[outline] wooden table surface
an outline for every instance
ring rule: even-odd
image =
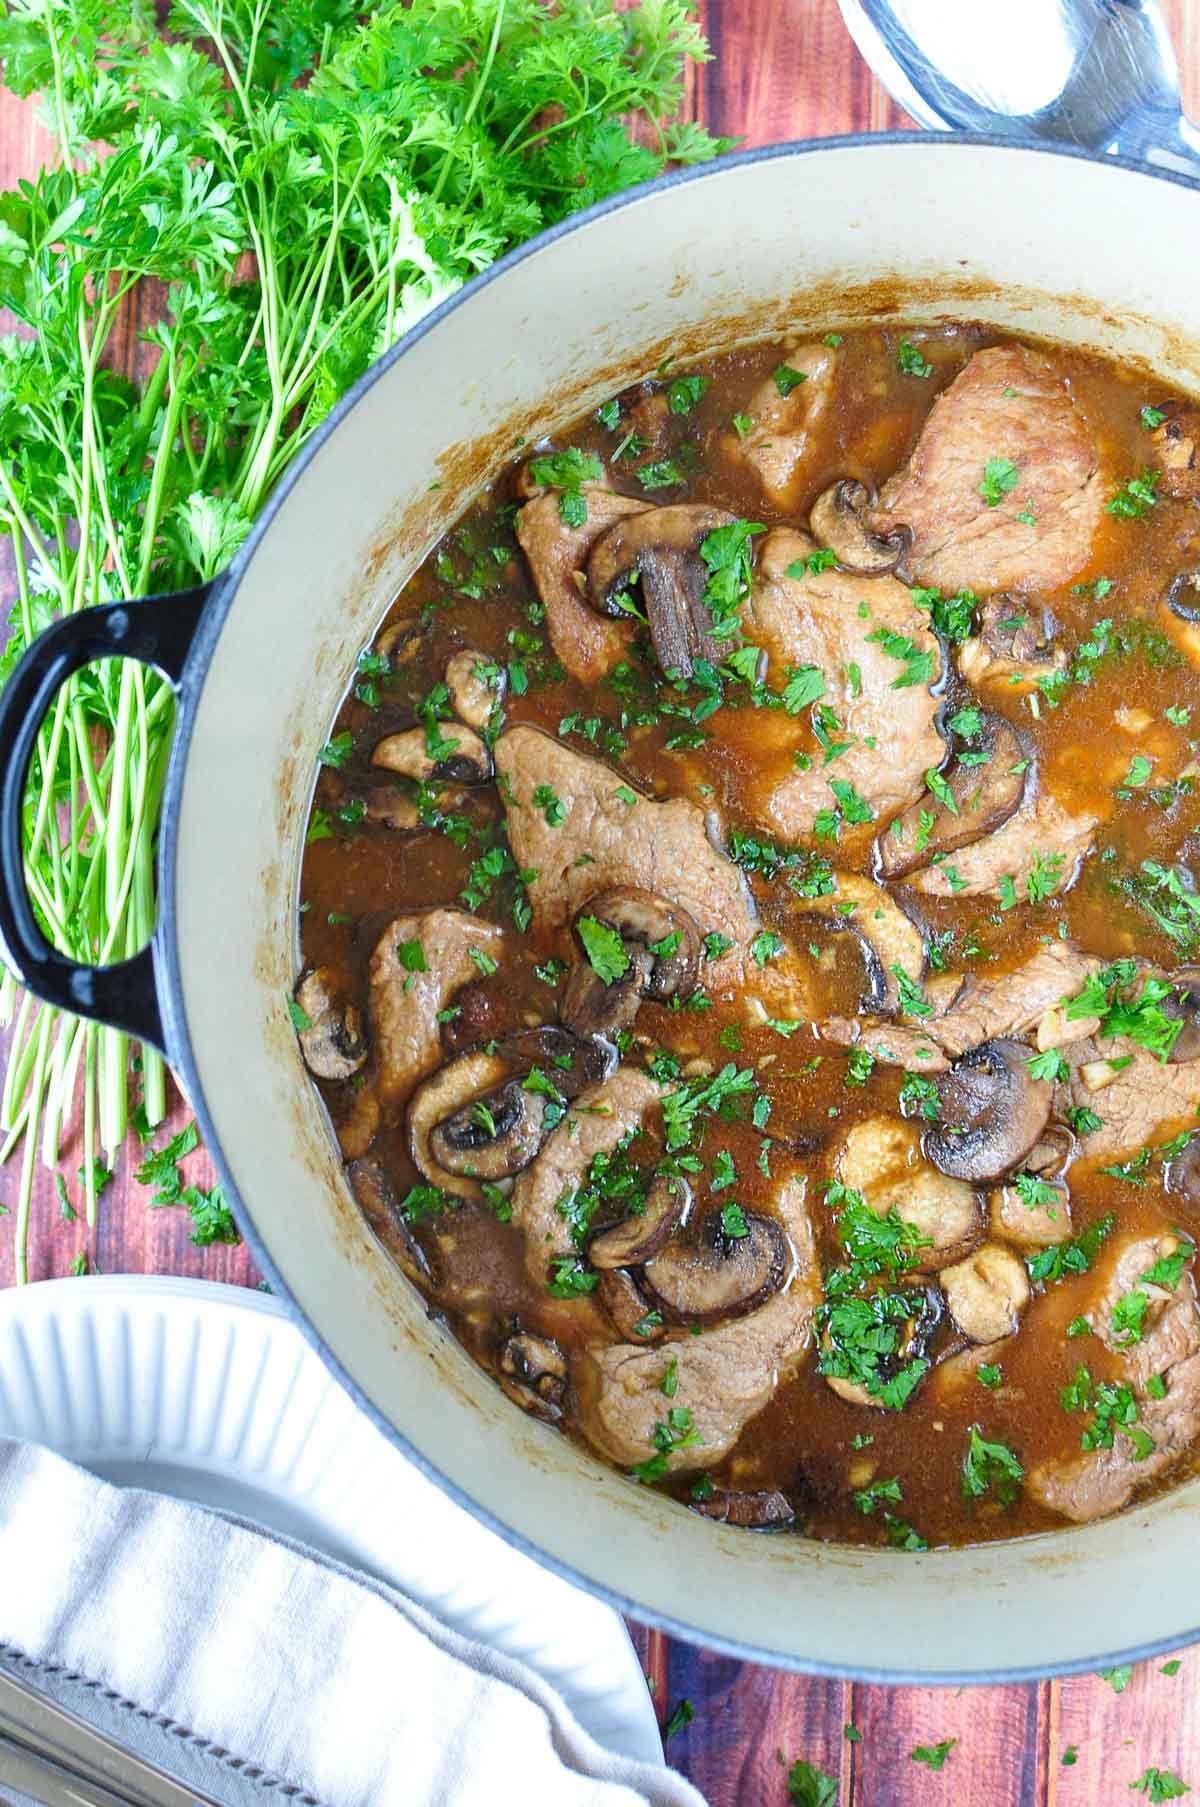
[[[920,1807],[941,1802],[961,1807],[1098,1807],[1143,1801],[1129,1786],[1150,1764],[1180,1774],[1200,1801],[1200,1648],[1185,1653],[1177,1674],[1164,1677],[1157,1662],[1141,1666],[1120,1695],[1099,1677],[967,1690],[889,1689],[795,1676],[736,1661],[631,1625],[663,1719],[686,1697],[695,1717],[669,1744],[668,1756],[717,1807],[772,1807],[787,1802],[786,1768],[797,1756],[840,1778],[839,1807]],[[868,74],[842,26],[835,0],[699,0],[715,60],[695,75],[689,105],[714,131],[741,136],[747,144],[911,125]],[[30,1253],[32,1279],[65,1276],[81,1250],[99,1272],[162,1272],[253,1285],[258,1277],[243,1248],[192,1248],[185,1212],[147,1207],[148,1194],[134,1179],[138,1150],[129,1146],[103,1199],[96,1233],[62,1219],[49,1172],[37,1176]],[[0,92],[0,187],[31,173],[47,149],[29,108]],[[1200,0],[1164,0],[1184,72],[1185,103],[1200,118]],[[911,1750],[957,1739],[940,1773],[911,1760]],[[11,1273],[12,1217],[0,1217],[0,1285]],[[18,1178],[16,1162],[0,1172],[0,1205],[13,1200]],[[188,1176],[204,1186],[212,1181],[203,1151],[189,1157]],[[73,1183],[77,1159],[67,1147],[63,1167]],[[189,1118],[178,1099],[170,1122],[176,1128]],[[121,345],[132,356],[133,325]]]

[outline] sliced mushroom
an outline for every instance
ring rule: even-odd
[[[834,928],[854,934],[862,948],[869,988],[862,1007],[873,1012],[892,1014],[900,1007],[900,973],[919,985],[925,973],[925,941],[921,930],[891,892],[858,874],[840,872],[835,876],[836,889],[818,898],[803,900],[799,907],[803,915],[823,917]]]
[[[344,1160],[351,1161],[365,1154],[378,1131],[382,1120],[382,1108],[377,1086],[368,1080],[355,1086],[346,1087],[338,1094],[331,1110],[337,1140]]]
[[[1070,1200],[1067,1187],[1060,1182],[1043,1181],[1042,1185],[1050,1188],[1050,1197],[1041,1196],[1029,1204],[1014,1184],[1007,1184],[990,1195],[990,1225],[993,1233],[1021,1247],[1044,1247],[1064,1241],[1070,1235],[1071,1223]]]
[[[1167,1192],[1184,1198],[1191,1207],[1200,1207],[1200,1137],[1193,1135],[1178,1153],[1171,1157],[1164,1169],[1164,1181]]]
[[[490,783],[493,773],[491,754],[473,729],[456,723],[440,724],[434,752],[430,751],[430,735],[424,726],[384,737],[373,749],[371,763],[421,783],[431,779],[448,780],[466,785]]]
[[[1001,715],[982,712],[982,732],[959,750],[940,775],[950,799],[926,792],[889,825],[878,840],[879,865],[886,878],[897,878],[963,846],[971,844],[994,832],[1014,815],[1024,797],[1031,767],[1029,749],[1015,728]]]
[[[624,975],[608,983],[584,960],[573,968],[560,1001],[559,1010],[562,1021],[577,1038],[607,1038],[631,1027],[636,1018],[643,995],[643,983],[649,972],[650,958],[645,955],[633,961]]]
[[[1074,1153],[1075,1136],[1064,1124],[1051,1123],[1025,1158],[1024,1166],[1027,1171],[1046,1180],[1057,1179],[1066,1172]]]
[[[1159,1007],[1164,1015],[1173,1021],[1180,1021],[1182,1026],[1167,1058],[1169,1063],[1176,1064],[1200,1058],[1200,967],[1190,966],[1177,969],[1168,976],[1173,987],[1172,993],[1161,1001]]]
[[[1172,580],[1163,599],[1166,607],[1179,618],[1188,623],[1200,625],[1200,570],[1190,570],[1177,574]]]
[[[1162,474],[1162,488],[1166,494],[1179,498],[1200,498],[1200,411],[1194,405],[1178,400],[1170,400],[1160,405],[1166,417],[1151,435]]]
[[[643,982],[644,994],[657,1001],[688,995],[695,986],[700,953],[700,933],[687,910],[654,892],[636,887],[615,887],[590,898],[578,915],[592,917],[616,930],[631,956],[644,949],[650,956],[650,964]]]
[[[715,529],[733,524],[736,517],[723,510],[696,504],[676,504],[621,518],[595,541],[588,562],[588,600],[600,613],[620,617],[628,614],[617,602],[635,576],[639,578],[655,652],[661,668],[690,677],[696,658],[718,663],[726,647],[712,636],[712,617],[704,597],[709,575],[699,550],[704,539]]]
[[[706,1323],[751,1312],[782,1285],[789,1264],[786,1237],[774,1219],[751,1212],[744,1213],[745,1235],[731,1236],[722,1228],[722,1212],[712,1212],[702,1221],[697,1235],[684,1242],[673,1242],[643,1266],[643,1280],[656,1302],[677,1322]]]
[[[853,575],[876,576],[895,572],[911,547],[912,535],[908,525],[896,523],[876,532],[867,518],[878,500],[873,487],[857,479],[844,477],[824,491],[811,507],[808,530],[819,546],[829,548],[836,554],[839,566]]]
[[[766,1530],[784,1529],[794,1523],[796,1513],[787,1498],[778,1490],[763,1490],[755,1492],[740,1492],[715,1487],[706,1499],[689,1501],[690,1509],[709,1519],[743,1528]]]
[[[446,666],[444,680],[449,693],[450,705],[458,719],[476,729],[483,729],[487,727],[497,704],[502,700],[506,686],[506,674],[503,667],[475,649],[466,648],[453,655]]]
[[[403,617],[385,626],[376,639],[374,651],[388,659],[393,666],[400,666],[411,663],[419,654],[428,636],[428,627],[421,617]]]
[[[404,791],[390,784],[382,784],[373,787],[368,793],[365,802],[365,814],[368,821],[376,822],[402,833],[415,833],[425,826],[421,821],[416,801]]]
[[[586,1088],[603,1082],[615,1071],[619,1058],[615,1045],[598,1037],[585,1039],[554,1025],[543,1025],[514,1031],[497,1041],[496,1052],[514,1068],[526,1072],[537,1065],[565,1098],[571,1099]]]
[[[362,1012],[356,1004],[346,999],[340,978],[331,967],[317,967],[303,976],[296,987],[294,1002],[307,1019],[307,1026],[298,1030],[299,1043],[306,1066],[317,1077],[329,1080],[347,1080],[362,1069],[369,1055]]]
[[[493,1183],[515,1176],[535,1159],[545,1135],[546,1097],[541,1093],[528,1090],[518,1077],[475,1098],[433,1126],[428,1137],[429,1152],[435,1165],[446,1173]]]
[[[1009,1250],[996,1243],[986,1243],[963,1261],[940,1272],[939,1277],[951,1316],[960,1329],[972,1342],[984,1344],[994,1342],[1014,1333],[1018,1327],[1021,1314],[1030,1297],[1030,1284],[1025,1264]]]
[[[479,1051],[462,1054],[442,1067],[416,1089],[408,1105],[407,1119],[410,1153],[419,1170],[428,1182],[460,1198],[482,1197],[481,1179],[491,1180],[497,1168],[505,1177],[529,1164],[538,1149],[531,1145],[535,1116],[540,1129],[546,1100],[538,1093],[525,1094],[533,1108],[525,1109],[517,1099],[506,1100],[498,1118],[490,1106],[494,1095],[505,1090],[512,1073],[507,1063],[494,1054]],[[482,1102],[496,1128],[497,1149],[464,1146],[473,1131],[470,1122],[476,1105]],[[491,1140],[486,1121],[476,1117],[474,1128]],[[448,1156],[453,1166],[443,1164]]]
[[[488,1039],[493,1029],[498,1000],[493,992],[481,980],[472,980],[454,994],[453,1005],[441,1013],[445,1020],[440,1023],[441,1045],[450,1053],[460,1053]]]
[[[635,1344],[657,1342],[665,1333],[661,1312],[654,1309],[632,1275],[622,1268],[600,1270],[595,1296],[602,1309],[606,1312],[622,1339]]]
[[[631,1214],[593,1237],[588,1250],[588,1260],[596,1269],[610,1269],[641,1265],[659,1254],[686,1219],[691,1203],[690,1189],[680,1177],[658,1174],[648,1189],[640,1212]]]
[[[1067,651],[1054,643],[1058,627],[1051,612],[1026,596],[1013,593],[996,593],[983,604],[978,633],[967,639],[958,651],[959,670],[970,683],[1003,682],[1006,690],[1021,694],[1035,687],[1039,679],[1066,667]]]
[[[372,1157],[354,1160],[346,1169],[346,1175],[355,1198],[369,1226],[409,1278],[420,1285],[436,1288],[440,1282],[425,1251],[414,1235],[401,1210],[392,1184],[380,1162]]]
[[[927,1155],[943,1173],[965,1180],[982,1181],[997,1179],[1017,1166],[1039,1140],[1049,1119],[1053,1096],[1053,1082],[1034,1078],[1029,1071],[1029,1050],[1023,1043],[996,1038],[971,1049],[935,1079],[939,1097],[939,1121],[925,1132],[924,1144]]]
[[[914,1124],[876,1115],[862,1120],[847,1132],[836,1161],[837,1177],[843,1185],[861,1193],[866,1206],[883,1218],[895,1209],[901,1220],[912,1225],[921,1241],[911,1255],[913,1272],[934,1270],[968,1252],[982,1238],[983,1226],[979,1202],[971,1185],[937,1171],[922,1155],[919,1131]]]
[[[526,1410],[550,1422],[561,1420],[567,1389],[568,1367],[563,1351],[554,1340],[526,1331],[516,1331],[505,1338],[497,1352],[497,1368],[500,1385],[509,1398]]]

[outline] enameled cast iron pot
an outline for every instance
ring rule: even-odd
[[[881,1679],[991,1679],[1091,1667],[1200,1638],[1200,1481],[1105,1523],[1006,1545],[924,1555],[845,1549],[721,1528],[630,1482],[512,1405],[439,1326],[362,1225],[299,1056],[286,1006],[296,974],[297,861],[319,750],[352,666],[399,586],[519,441],[560,427],[673,354],[684,358],[746,338],[899,317],[973,318],[1099,350],[1184,388],[1200,387],[1200,184],[1135,166],[1012,143],[902,135],[780,146],[665,179],[579,216],[521,249],[439,308],[357,384],[291,474],[228,572],[205,591],[90,610],[51,629],[26,657],[0,699],[1,935],[10,963],[34,992],[159,1044],[179,1073],[253,1253],[328,1363],[370,1414],[459,1500],[530,1552],[639,1616],[756,1660]],[[152,947],[120,967],[78,970],[50,953],[38,934],[20,881],[19,798],[37,724],[58,683],[88,659],[132,655],[163,670],[177,686],[180,712],[159,840],[160,913]]]

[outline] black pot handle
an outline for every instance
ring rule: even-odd
[[[153,943],[129,959],[106,966],[81,965],[58,952],[47,942],[37,924],[25,882],[23,856],[23,801],[28,771],[42,722],[59,688],[71,675],[92,661],[112,657],[135,658],[164,674],[178,694],[187,658],[214,584],[176,594],[83,609],[54,623],[28,647],[0,694],[0,955],[29,990],[63,1010],[119,1028],[165,1052]]]

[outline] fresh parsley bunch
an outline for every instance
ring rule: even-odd
[[[177,589],[214,576],[235,552],[274,485],[349,385],[444,296],[539,228],[677,163],[699,162],[724,146],[695,123],[666,123],[681,103],[683,67],[708,55],[685,0],[647,0],[620,14],[609,0],[417,0],[363,15],[345,0],[180,0],[160,36],[138,0],[10,0],[0,24],[5,83],[19,95],[39,94],[59,159],[0,198],[0,299],[21,329],[0,343],[0,526],[11,538],[17,594],[0,679],[49,620],[113,598]],[[119,661],[83,673],[61,692],[40,736],[26,804],[26,878],[45,933],[80,960],[119,960],[145,943],[154,919],[153,840],[170,739],[173,699],[165,684],[135,664]],[[21,1278],[35,1149],[51,1164],[82,1078],[83,1172],[93,1174],[97,1140],[112,1153],[126,1135],[129,1040],[37,1005],[4,979],[0,1015],[17,1020],[0,1110],[4,1159],[24,1140],[16,1261]],[[156,1053],[140,1051],[143,1129],[165,1114],[165,1078]],[[141,318],[136,379],[116,373]]]

